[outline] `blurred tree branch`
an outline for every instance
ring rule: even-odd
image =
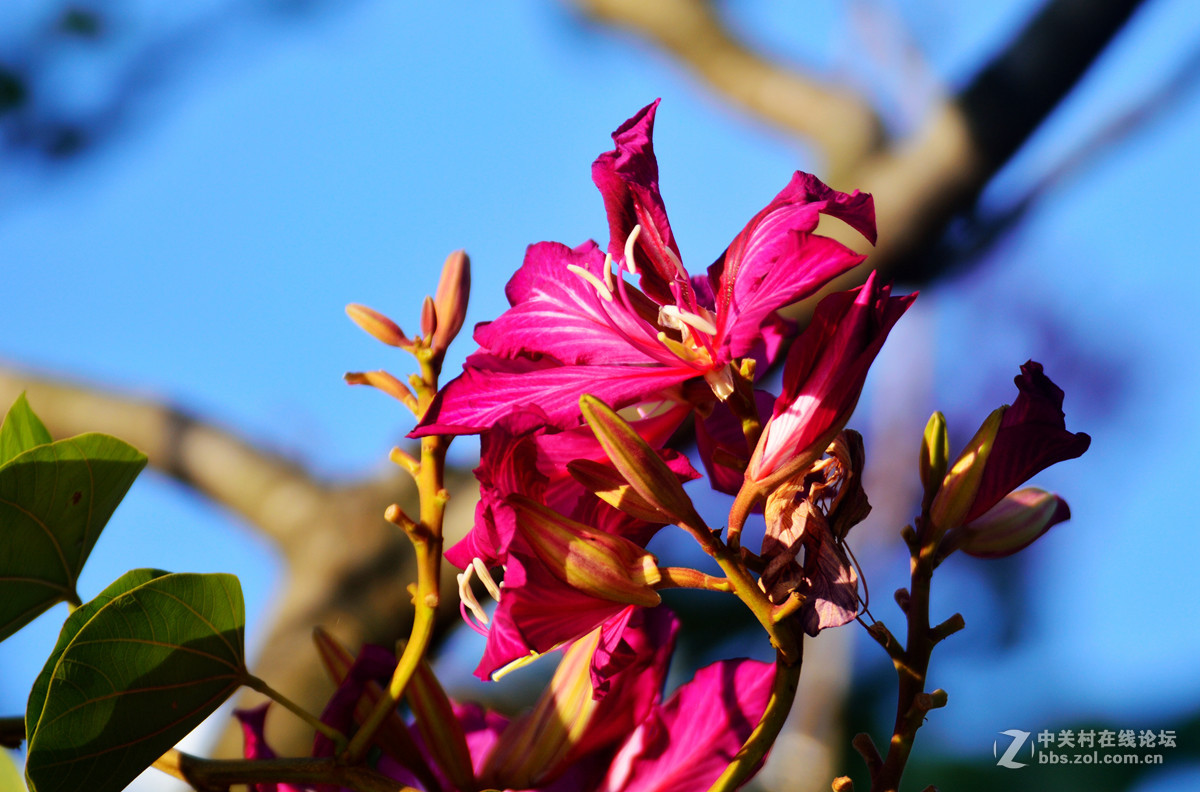
[[[890,140],[870,103],[856,93],[778,64],[736,38],[709,0],[570,0],[581,11],[599,23],[636,32],[693,72],[703,86],[745,112],[813,145],[826,162],[822,174],[837,187],[862,189],[875,193],[881,241],[867,264],[890,277],[919,283],[940,276],[945,263],[927,254],[953,219],[969,211],[985,185],[1062,100],[1139,4],[1138,0],[1053,0],[959,93],[944,100],[906,137]],[[413,498],[412,484],[398,473],[344,484],[327,483],[293,462],[168,404],[7,370],[0,372],[0,400],[10,402],[24,389],[55,437],[96,430],[114,433],[148,453],[152,467],[219,504],[275,543],[286,563],[285,582],[256,672],[304,705],[319,710],[330,688],[312,661],[309,630],[320,623],[353,648],[365,641],[387,644],[408,633],[410,614],[406,585],[412,579],[411,556],[405,539],[381,517],[386,504]],[[450,484],[455,496],[447,526],[460,532],[470,525],[475,492],[470,474],[458,471]],[[289,719],[275,719],[272,738],[283,752],[306,752],[308,735],[289,727]],[[833,288],[848,288],[865,278],[865,271],[849,274]],[[456,619],[455,608],[442,608],[445,619]],[[222,753],[236,752],[233,742],[225,743]]]
[[[870,260],[826,290],[844,290],[862,282],[871,268],[899,281],[922,283],[940,275],[927,253],[954,218],[970,210],[983,188],[1070,91],[1135,10],[1142,0],[1049,0],[1006,47],[993,58],[962,91],[935,106],[911,135],[893,141],[882,136],[879,116],[852,90],[829,85],[757,54],[723,25],[712,0],[675,0],[651,4],[640,0],[569,0],[597,23],[632,31],[674,57],[693,72],[705,88],[815,147],[825,163],[820,175],[840,189],[861,189],[875,195],[880,244],[870,251],[858,235],[838,225],[821,230],[870,255]]]

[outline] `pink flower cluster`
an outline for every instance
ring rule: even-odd
[[[843,545],[847,533],[870,509],[860,480],[865,457],[861,437],[846,429],[873,359],[916,295],[897,296],[872,273],[861,287],[824,298],[803,333],[779,309],[814,295],[864,259],[849,247],[815,232],[821,215],[838,218],[874,244],[874,207],[869,194],[841,193],[800,172],[748,223],[703,275],[686,270],[660,195],[652,137],[657,102],[642,109],[612,134],[616,146],[593,163],[593,177],[607,210],[610,237],[606,248],[590,241],[576,247],[547,242],[532,245],[506,289],[511,308],[473,332],[479,346],[460,375],[438,393],[411,436],[481,434],[480,497],[472,530],[445,555],[460,570],[461,613],[487,641],[476,675],[490,680],[547,652],[564,650],[558,675],[533,713],[513,721],[470,705],[453,704],[448,718],[470,758],[441,755],[418,724],[407,727],[418,750],[386,752],[378,768],[413,787],[604,790],[689,790],[706,788],[719,776],[765,711],[775,675],[774,666],[747,659],[726,660],[701,670],[665,703],[659,701],[677,623],[660,603],[659,588],[696,579],[660,567],[646,545],[664,526],[678,525],[718,546],[713,556],[746,571],[767,623],[787,622],[810,634],[849,622],[859,614],[858,578]],[[946,549],[1001,556],[1030,542],[1065,515],[1065,502],[1012,489],[1048,464],[1083,453],[1089,438],[1065,431],[1060,392],[1031,362],[1024,367],[1017,403],[988,424],[948,472],[944,426],[926,438],[928,527]],[[691,416],[710,486],[737,496],[724,543],[699,517],[681,485],[701,476],[668,442]],[[326,716],[346,721],[366,683],[390,676],[389,653],[373,671],[366,651],[346,676]],[[740,549],[740,528],[749,513],[762,510],[766,526],[761,555]],[[783,380],[777,395],[757,388],[755,379],[782,358]],[[381,318],[359,311],[378,336],[407,340]],[[261,756],[261,718],[246,716],[249,744]],[[475,595],[482,589],[497,602],[486,608]]]

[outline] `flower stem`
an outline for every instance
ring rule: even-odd
[[[269,686],[266,682],[251,674],[247,674],[243,682],[248,687],[266,696],[290,711],[310,725],[317,731],[334,742],[337,751],[347,746],[347,738],[345,734],[323,722],[317,717],[276,690]]]
[[[915,740],[916,733],[922,725],[929,710],[946,705],[946,693],[940,689],[928,695],[924,690],[932,651],[938,640],[958,628],[961,618],[948,620],[942,636],[929,625],[930,588],[936,553],[935,542],[928,540],[912,547],[911,570],[911,584],[905,610],[908,623],[906,645],[902,651],[890,650],[898,677],[897,709],[893,732],[883,764],[871,770],[871,792],[896,792]]]
[[[433,631],[439,596],[443,521],[448,495],[444,486],[444,463],[449,440],[445,436],[434,435],[422,438],[420,464],[416,476],[420,498],[420,522],[414,523],[406,518],[402,520],[398,509],[389,509],[387,516],[403,528],[414,546],[417,564],[417,581],[413,595],[414,619],[411,634],[387,688],[342,754],[343,760],[351,764],[359,762],[365,755],[375,734],[389,713],[394,710],[429,646]],[[426,375],[436,385],[436,373],[422,360]],[[423,408],[428,408],[423,396]]]
[[[725,592],[733,592],[733,587],[728,579],[709,575],[694,569],[677,567],[659,567],[659,572],[662,577],[661,581],[655,585],[655,589],[676,588],[686,588]]]
[[[793,661],[787,661],[781,652],[777,653],[775,676],[772,691],[765,710],[760,720],[732,761],[710,788],[708,792],[732,792],[748,779],[774,743],[790,711],[797,691],[802,662],[802,637],[797,643],[799,656]]]
[[[153,765],[156,769],[183,781],[200,790],[228,789],[232,784],[246,784],[252,786],[262,783],[325,784],[352,789],[358,792],[418,792],[365,766],[350,766],[341,764],[335,759],[212,760],[197,757],[172,749],[155,761]]]

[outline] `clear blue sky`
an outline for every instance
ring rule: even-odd
[[[248,18],[188,55],[133,112],[114,141],[71,167],[0,174],[0,269],[7,298],[0,314],[0,357],[23,365],[168,398],[304,460],[326,475],[352,477],[378,466],[406,425],[403,409],[339,379],[344,370],[407,365],[356,329],[341,311],[348,301],[368,303],[410,327],[447,251],[465,246],[475,263],[471,324],[503,309],[502,287],[531,241],[604,239],[608,228],[588,168],[618,124],[654,97],[663,97],[656,134],[663,192],[684,256],[695,270],[707,265],[796,169],[817,166],[795,143],[728,110],[655,52],[579,25],[559,3],[394,4],[362,1],[312,20],[274,23]],[[999,648],[996,627],[1006,604],[988,595],[965,559],[944,573],[970,628],[935,659],[938,684],[952,691],[951,706],[930,719],[929,734],[970,759],[985,754],[999,729],[1047,729],[1081,717],[1105,718],[1123,728],[1172,728],[1200,702],[1195,662],[1200,650],[1191,579],[1200,543],[1192,497],[1197,466],[1200,323],[1196,321],[1200,91],[1193,83],[1147,124],[1045,193],[1029,220],[999,244],[983,269],[924,291],[907,343],[889,342],[880,363],[893,377],[915,363],[905,345],[931,346],[934,402],[964,437],[993,406],[1011,400],[1017,364],[1033,357],[1067,390],[1068,427],[1093,434],[1092,450],[1038,480],[1068,497],[1075,518],[1041,541],[1021,574],[1031,610],[1014,651]],[[247,592],[250,641],[263,620],[275,566],[267,549],[232,519],[149,473],[140,480],[95,550],[81,585],[86,598],[131,566],[237,573]],[[997,183],[987,200],[1001,206],[1059,163],[1093,131],[1151,92],[1200,48],[1200,9],[1185,0],[1159,0],[1147,6],[1086,82]],[[813,3],[810,14],[762,0],[746,4],[738,28],[782,56],[833,71],[857,83],[878,85],[880,70],[858,54],[855,29],[833,2]],[[936,76],[960,84],[1034,3],[927,3],[903,11]],[[0,714],[17,713],[64,614],[60,607],[0,647]],[[82,57],[63,66],[64,96],[80,102],[104,86]],[[883,600],[901,581],[882,569],[872,587]],[[884,98],[902,124],[904,101],[883,84]],[[912,415],[912,447],[928,413]],[[881,409],[866,401],[862,424]]]

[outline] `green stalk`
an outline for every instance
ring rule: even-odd
[[[759,722],[746,741],[722,774],[709,788],[709,792],[732,792],[747,780],[775,742],[791,710],[797,690],[801,669],[802,637],[797,643],[797,658],[790,663],[781,652],[777,653],[775,676],[771,695],[766,708]]]
[[[270,687],[266,682],[251,674],[247,674],[243,682],[248,687],[268,697],[293,713],[310,725],[317,731],[335,743],[335,750],[340,750],[346,746],[347,738],[342,732],[324,723],[317,717],[276,690]]]

